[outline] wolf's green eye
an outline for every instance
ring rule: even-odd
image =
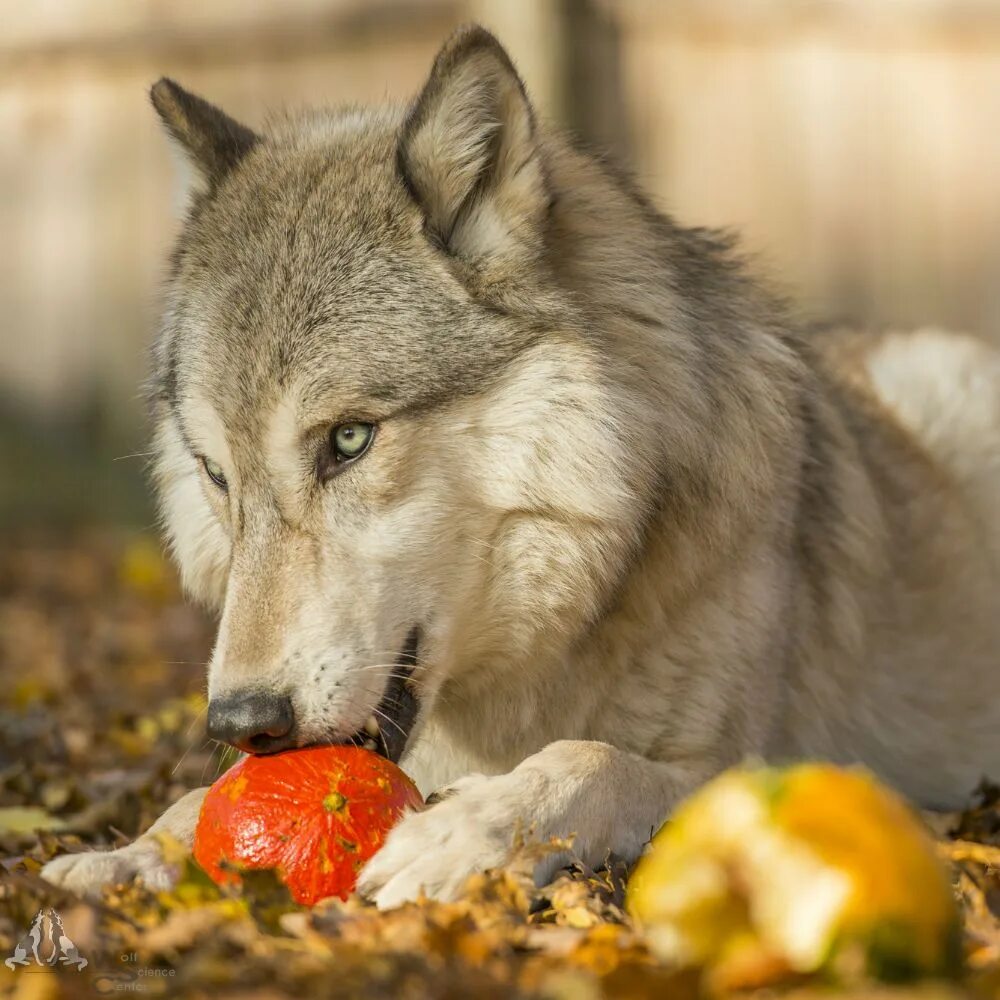
[[[203,457],[202,462],[207,474],[214,484],[223,490],[228,490],[228,482],[221,466],[207,457]]]
[[[370,445],[374,437],[374,425],[361,422],[352,422],[336,426],[331,433],[331,441],[336,461],[339,463],[351,461],[360,457]]]

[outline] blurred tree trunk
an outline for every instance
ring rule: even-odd
[[[470,0],[468,7],[470,18],[482,23],[494,32],[514,57],[540,115],[570,129],[588,143],[606,149],[622,162],[629,162],[627,118],[621,81],[620,32],[606,8],[589,0],[507,0],[499,5],[495,0]]]

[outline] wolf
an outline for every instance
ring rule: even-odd
[[[195,174],[190,205],[170,266],[164,319],[154,355],[155,479],[167,535],[188,591],[221,615],[208,678],[208,733],[251,754],[354,739],[400,762],[430,797],[430,808],[406,815],[360,874],[359,890],[384,908],[419,896],[453,899],[471,873],[504,863],[517,827],[573,838],[573,851],[586,862],[635,857],[677,802],[714,774],[745,759],[859,761],[922,806],[955,807],[985,773],[1000,774],[1000,357],[985,344],[931,329],[880,334],[804,329],[776,297],[758,285],[725,235],[682,227],[658,211],[622,171],[538,119],[510,57],[486,29],[466,27],[445,44],[411,106],[300,111],[254,131],[166,78],[152,87],[152,104]],[[187,794],[131,846],[52,860],[44,876],[81,892],[138,875],[158,887],[175,877],[156,846],[160,829],[190,842],[204,789]],[[565,859],[557,854],[538,864],[540,880]]]

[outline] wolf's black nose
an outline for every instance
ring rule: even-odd
[[[211,699],[208,709],[207,733],[210,737],[231,744],[243,752],[255,754],[273,753],[296,745],[293,733],[295,720],[291,700],[286,696],[257,692],[238,692],[227,697]]]

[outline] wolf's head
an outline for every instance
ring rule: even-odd
[[[557,141],[540,130],[519,77],[495,38],[477,27],[460,32],[442,50],[422,92],[410,109],[340,110],[285,119],[259,135],[166,79],[153,86],[152,103],[199,178],[172,266],[155,374],[156,476],[167,530],[188,590],[222,612],[209,678],[210,732],[252,752],[349,739],[381,723],[380,749],[398,759],[418,710],[432,713],[448,687],[453,707],[497,678],[539,669],[567,651],[612,599],[641,533],[649,498],[636,501],[648,477],[646,413],[611,375],[616,362],[597,346],[583,298],[557,277],[570,223],[551,180]]]

